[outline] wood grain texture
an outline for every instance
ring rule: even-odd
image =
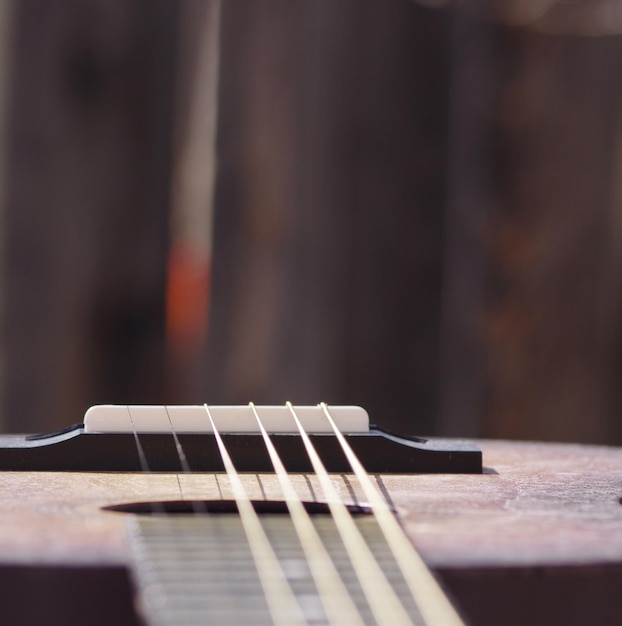
[[[487,473],[480,475],[406,475],[377,477],[378,483],[396,506],[406,531],[430,567],[438,573],[473,625],[572,624],[617,624],[617,603],[622,576],[622,449],[610,447],[480,441]],[[0,573],[11,591],[10,609],[20,625],[39,623],[27,620],[32,584],[49,591],[47,608],[68,624],[81,624],[77,611],[68,611],[60,581],[70,581],[74,591],[100,573],[113,589],[127,587],[128,546],[126,536],[126,514],[102,511],[101,506],[136,501],[231,497],[228,481],[223,474],[200,474],[32,473],[6,472],[0,475]],[[244,474],[243,479],[253,499],[280,499],[280,491],[273,475]],[[333,474],[334,483],[345,501],[360,502],[362,494],[354,478]],[[296,490],[303,499],[315,500],[320,492],[313,476],[293,475]],[[125,592],[116,612],[125,621],[132,619]]]
[[[487,437],[620,443],[622,435],[619,418],[620,324],[620,215],[619,202],[621,77],[619,63],[622,44],[619,38],[550,37],[519,29],[501,29],[498,33],[495,68],[498,78],[492,124],[494,174],[486,241],[489,269],[489,292],[482,326],[487,365],[487,398],[481,428]]]
[[[13,63],[10,74],[7,133],[7,150],[4,281],[6,308],[2,321],[5,395],[0,404],[3,431],[42,432],[61,427],[99,399],[138,397],[149,403],[163,400],[164,296],[171,149],[176,2],[134,0],[115,5],[99,0],[66,0],[54,5],[37,0],[15,3],[13,31]]]
[[[281,402],[285,397],[301,402],[359,403],[381,417],[383,425],[404,432],[433,432],[438,379],[436,370],[440,300],[440,255],[446,131],[445,117],[448,73],[447,14],[424,9],[415,3],[383,3],[349,0],[339,3],[223,3],[219,133],[219,176],[215,205],[212,305],[207,360],[206,393],[211,402]]]
[[[482,475],[387,475],[377,478],[396,506],[407,532],[431,567],[456,568],[479,566],[494,567],[539,567],[561,565],[602,565],[622,562],[622,449],[608,447],[496,442],[480,442],[488,472]],[[0,535],[0,562],[124,563],[125,559],[124,514],[101,511],[102,506],[133,501],[200,498],[218,499],[231,497],[227,480],[222,474],[177,474],[49,473],[2,473],[0,484],[0,509],[3,531]],[[274,476],[249,474],[243,477],[253,499],[282,499]],[[345,501],[362,500],[355,478],[334,475],[334,481]],[[318,500],[319,489],[313,477],[295,474],[295,484],[302,499]]]
[[[224,7],[218,190],[216,198],[213,303],[205,390],[212,401],[295,399],[363,403],[389,427],[402,431],[499,438],[622,443],[619,415],[621,242],[620,213],[620,101],[622,97],[621,38],[552,37],[524,28],[511,28],[459,12],[433,11],[412,3],[346,2],[326,5],[274,2],[248,7],[229,3]]]

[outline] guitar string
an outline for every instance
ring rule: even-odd
[[[179,438],[169,411],[168,405],[164,405],[165,410],[182,470],[182,473],[186,475],[192,475],[192,470],[184,449]],[[193,497],[190,501],[193,513],[197,517],[209,515],[207,504],[202,500],[198,500]],[[234,609],[235,603],[233,597],[228,601],[226,596],[221,599],[222,606],[230,610]],[[169,558],[173,561],[177,561],[180,570],[185,569],[185,564],[180,560],[182,556],[175,551]],[[183,501],[184,500],[183,491],[179,482],[179,474],[177,474],[177,478],[180,489],[180,493]],[[216,482],[222,500],[222,493],[216,477]],[[180,530],[173,525],[170,529],[174,532]]]
[[[178,437],[167,405],[164,405],[164,407],[168,420],[182,470],[182,474],[190,475],[193,473],[184,450]],[[193,512],[195,515],[207,513],[207,507],[203,501],[198,501],[194,498],[190,501]],[[177,475],[178,484],[180,489],[180,492],[183,502],[184,498],[183,493],[179,479],[179,475]]]
[[[127,410],[139,458],[142,473],[148,475],[153,473],[150,468],[145,452],[139,437],[129,405],[125,405]],[[151,513],[165,513],[164,506],[159,502],[155,502],[151,501],[150,505]]]
[[[260,418],[257,408],[251,401],[249,405],[255,417],[283,494],[295,530],[300,542],[321,601],[330,623],[335,624],[347,624],[353,626],[363,626],[364,623],[341,577],[298,494],[284,465]]]
[[[321,487],[338,531],[374,617],[380,626],[393,626],[399,624],[409,625],[413,623],[353,519],[350,513],[338,494],[316,450],[304,428],[292,404],[288,401],[286,405],[294,419],[308,455]]]
[[[409,540],[384,499],[355,454],[333,419],[326,403],[322,402],[320,406],[329,422],[360,484],[386,540],[425,621],[430,625],[439,624],[446,626],[463,626],[464,623]]]
[[[131,412],[130,406],[126,404],[126,407],[128,414],[138,454],[142,472],[147,474],[151,472],[142,444],[140,441]]]
[[[215,424],[208,405],[204,404],[233,493],[241,522],[243,526],[273,622],[277,625],[288,626],[292,624],[306,624],[305,618],[273,549],[245,488],[235,467],[219,432]]]

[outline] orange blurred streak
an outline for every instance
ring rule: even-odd
[[[189,356],[198,352],[203,348],[207,337],[207,332],[210,286],[210,258],[197,252],[191,245],[179,243],[173,246],[169,256],[167,272],[166,307],[166,329],[167,343],[172,353],[181,357]]]

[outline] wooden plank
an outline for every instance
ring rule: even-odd
[[[79,419],[85,409],[96,401],[163,401],[164,294],[169,194],[176,4],[167,1],[110,3],[103,0],[48,2],[28,0],[15,4],[13,65],[11,71],[9,122],[9,164],[6,201],[6,309],[2,325],[5,342],[5,394],[2,411],[8,431],[48,431]]]
[[[339,3],[223,3],[219,170],[214,231],[214,272],[208,355],[207,394],[211,402],[282,402],[285,397],[300,402],[354,402],[367,407],[385,426],[408,432],[432,430],[437,404],[441,242],[448,57],[446,46],[448,15],[410,4],[347,1]]]
[[[619,218],[620,108],[622,85],[619,62],[622,44],[618,38],[551,37],[520,29],[500,29],[496,60],[498,79],[493,154],[497,172],[487,240],[489,253],[489,292],[482,327],[486,349],[488,397],[484,404],[482,427],[487,436],[622,443],[619,412],[621,398],[618,380],[620,340],[620,227]]]

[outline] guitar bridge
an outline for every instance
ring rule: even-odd
[[[196,406],[175,407],[102,405],[88,409],[83,423],[55,433],[31,436],[7,435],[0,437],[0,471],[123,471],[184,472],[184,462],[180,457],[180,447],[188,467],[194,472],[220,472],[224,470],[214,434],[204,418],[206,407]],[[455,440],[414,438],[396,435],[368,422],[367,413],[359,407],[329,407],[340,430],[367,471],[373,473],[482,473],[482,452],[472,443]],[[241,472],[272,472],[273,468],[260,432],[254,427],[249,406],[215,407],[209,407],[236,468]],[[312,467],[294,422],[287,424],[288,407],[257,407],[256,409],[288,472],[312,472]],[[295,407],[301,422],[329,472],[350,472],[350,466],[336,437],[322,422],[320,406]]]

